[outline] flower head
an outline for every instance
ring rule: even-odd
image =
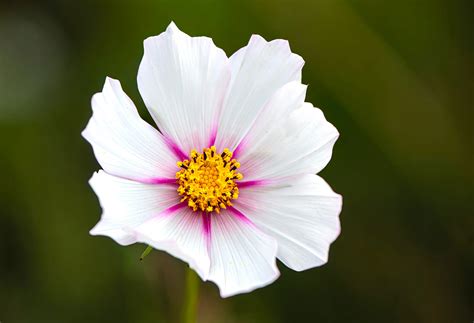
[[[320,110],[304,102],[306,89],[301,83],[302,57],[292,53],[287,42],[282,40],[266,41],[260,36],[252,36],[247,46],[239,50],[229,58],[207,37],[189,37],[171,23],[165,32],[144,41],[144,54],[138,73],[138,87],[145,103],[159,130],[142,120],[132,102],[123,91],[119,81],[107,78],[102,92],[94,95],[92,101],[93,114],[83,134],[93,147],[96,157],[103,169],[92,176],[90,184],[98,196],[103,210],[100,222],[91,230],[91,234],[108,236],[124,246],[141,241],[187,262],[202,279],[216,282],[223,297],[251,291],[271,283],[278,278],[277,258],[290,268],[301,271],[326,263],[330,244],[336,239],[340,231],[339,216],[342,200],[317,173],[329,162],[338,132],[325,118]]]

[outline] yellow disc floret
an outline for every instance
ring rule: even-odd
[[[236,181],[243,178],[242,174],[236,172],[240,165],[235,159],[232,159],[232,152],[226,148],[220,155],[216,151],[216,147],[212,146],[209,148],[204,149],[203,153],[199,153],[195,150],[191,151],[190,158],[176,163],[181,169],[176,174],[176,178],[179,185],[178,192],[182,197],[181,202],[187,201],[188,206],[195,211],[201,210],[210,213],[214,211],[219,214],[220,210],[232,205],[231,200],[238,198],[239,192]]]

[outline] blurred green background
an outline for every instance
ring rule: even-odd
[[[309,85],[307,100],[322,109],[341,134],[331,162],[321,174],[344,199],[341,236],[332,246],[328,265],[297,274],[280,264],[282,275],[276,283],[252,293],[221,300],[213,283],[202,284],[198,322],[471,322],[474,318],[474,234],[473,185],[474,10],[473,1],[411,0],[389,1],[365,0],[330,0],[298,1],[281,0],[181,1],[18,1],[0,2],[0,193],[0,322],[176,322],[182,298],[185,265],[162,252],[152,252],[144,262],[137,261],[144,245],[121,247],[108,238],[89,236],[88,232],[101,216],[98,201],[86,181],[98,167],[89,145],[79,135],[91,115],[90,97],[101,89],[106,75],[119,79],[145,119],[150,121],[136,87],[136,74],[143,51],[143,38],[161,33],[172,19],[187,34],[209,36],[229,55],[246,44],[252,32],[269,39],[288,38],[293,50],[306,60],[302,81]]]

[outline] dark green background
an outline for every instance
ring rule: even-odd
[[[472,1],[412,0],[387,1],[347,0],[285,1],[281,0],[183,1],[24,1],[0,2],[0,322],[175,322],[179,317],[185,265],[162,252],[154,252],[141,264],[138,259],[144,245],[121,247],[108,238],[89,236],[88,231],[100,217],[99,203],[86,181],[98,167],[89,145],[79,135],[91,115],[90,97],[101,89],[106,75],[120,79],[125,91],[131,96],[145,119],[150,121],[137,90],[136,75],[143,51],[143,38],[161,33],[172,19],[188,35],[208,35],[229,55],[246,44],[252,32],[269,39],[284,38],[306,61],[302,80],[309,85],[307,100],[322,109],[341,134],[331,162],[321,174],[344,199],[341,236],[332,246],[328,265],[297,274],[280,264],[282,275],[274,284],[249,294],[221,300],[214,284],[203,283],[199,311],[200,322],[469,322],[474,320],[473,119],[474,87]]]

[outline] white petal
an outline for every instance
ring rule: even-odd
[[[274,179],[303,174],[312,174],[317,173],[325,167],[331,158],[333,146],[339,135],[337,129],[325,119],[324,115],[320,109],[314,108],[310,103],[305,103],[302,107],[292,112],[287,119],[282,120],[262,139],[252,146],[248,145],[243,150],[239,159],[241,166],[240,171],[244,176],[244,180],[251,180]]]
[[[150,37],[144,41],[144,54],[138,73],[138,86],[145,103],[162,133],[175,142],[186,156],[194,148],[199,151],[213,143],[217,129],[218,118],[230,77],[230,67],[228,58],[222,50],[216,47],[211,39],[206,37],[191,37],[180,31],[172,22],[165,32],[155,37]]]
[[[235,207],[245,213],[251,221],[263,231],[278,240],[278,257],[284,264],[293,269],[299,271],[322,265],[327,262],[330,244],[336,239],[340,232],[339,216],[342,205],[342,197],[338,194],[334,193],[327,183],[317,175],[305,175],[283,184],[279,187],[261,187],[245,188],[240,191],[239,199],[235,203]]]
[[[295,81],[301,82],[301,71],[304,61],[300,56],[292,53],[286,40],[274,40],[269,42],[257,35],[253,35],[245,48],[239,50],[231,57],[232,77],[225,103],[224,110],[221,116],[216,144],[219,149],[228,148],[233,150],[252,125],[264,105],[278,89],[288,82]]]
[[[281,121],[288,119],[288,116],[295,110],[303,105],[307,86],[297,81],[294,81],[286,84],[276,91],[272,97],[266,103],[262,109],[249,130],[241,140],[234,152],[235,159],[240,157],[238,157],[241,153],[245,154],[245,151],[257,146],[272,132],[272,130],[281,125]]]
[[[278,278],[279,272],[276,266],[276,258],[277,246],[276,241],[259,230],[247,219],[242,215],[232,214],[229,210],[224,210],[218,215],[212,216],[211,221],[211,245],[210,249],[211,259],[211,266],[209,279],[218,285],[222,297],[226,297],[241,293],[249,292],[269,284]]]
[[[166,212],[161,214],[157,214],[149,220],[134,230],[138,237],[138,241],[146,243],[157,249],[165,251],[174,256],[188,263],[200,276],[203,280],[207,279],[210,263],[208,252],[209,237],[205,222],[201,212],[194,212],[188,207],[186,203],[181,203],[182,208],[177,209],[173,212]]]
[[[141,119],[133,103],[123,91],[119,81],[107,77],[102,92],[94,95],[92,99],[93,115],[82,135],[91,143],[98,161],[106,172],[114,175],[134,180],[148,182],[156,178],[174,178],[176,170],[176,158],[166,144],[163,137],[158,131]]]
[[[89,232],[93,235],[101,235],[108,236],[123,245],[128,245],[137,241],[135,235],[129,231],[143,223],[154,215],[158,214],[169,207],[179,202],[175,186],[145,184],[117,177],[110,175],[103,171],[99,171],[93,175],[90,181],[90,185],[98,196],[103,211],[101,219],[97,225]]]

